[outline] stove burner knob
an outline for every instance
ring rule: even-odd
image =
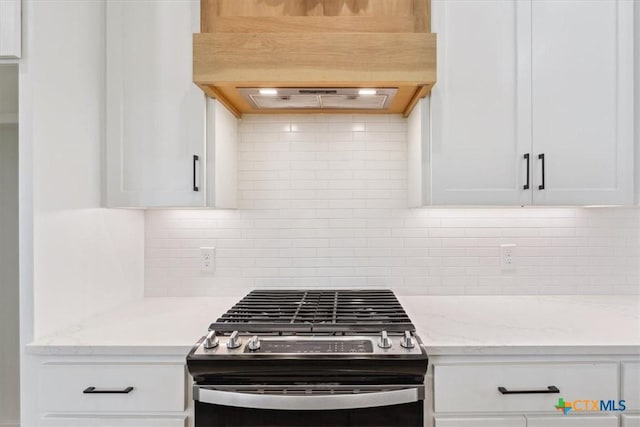
[[[235,349],[241,346],[241,340],[238,336],[238,331],[234,331],[229,338],[229,339],[226,345],[228,349]]]
[[[247,345],[249,350],[252,351],[257,351],[260,349],[261,345],[260,341],[257,335],[255,336],[254,336],[249,340]]]
[[[382,330],[380,339],[378,341],[378,347],[385,349],[387,349],[392,347],[392,342],[390,338],[388,338],[387,333],[387,332]]]
[[[203,345],[205,349],[211,349],[217,347],[219,343],[219,341],[214,330],[210,330],[205,339]]]
[[[415,341],[410,332],[409,331],[405,331],[404,336],[401,341],[401,345],[403,348],[410,349],[415,347]]]

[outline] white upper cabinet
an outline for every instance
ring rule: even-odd
[[[432,204],[513,204],[528,203],[527,194],[521,190],[525,172],[522,155],[530,150],[531,136],[528,116],[530,112],[530,90],[526,83],[528,58],[518,46],[528,42],[527,3],[516,0],[494,1],[432,0],[432,29],[438,36],[438,81],[432,91],[431,100],[432,128],[431,154],[432,158]]]
[[[217,100],[207,98],[207,137],[206,144],[207,158],[205,167],[207,178],[206,194],[207,206],[221,208],[236,208],[238,187],[237,182],[238,147],[238,120],[232,113]]]
[[[633,200],[633,77],[633,2],[628,0],[532,0],[532,95],[533,151],[536,167],[533,203],[544,205],[571,204],[631,204]],[[542,177],[540,153],[545,155],[544,189],[538,190]]]
[[[215,178],[216,144],[227,142],[227,150],[236,150],[237,120],[233,117],[223,116],[226,120],[219,130],[211,123],[208,137],[206,100],[203,94],[192,81],[192,34],[199,31],[200,5],[199,0],[179,1],[161,1],[130,0],[107,2],[107,207],[216,207],[215,200],[206,196],[217,194],[213,186],[225,180]],[[226,186],[235,183],[235,174],[227,179]],[[211,100],[210,107],[215,118],[215,102]],[[226,139],[221,132],[229,134]]]
[[[21,58],[21,0],[0,0],[0,58]]]
[[[632,204],[633,200],[634,163],[633,132],[633,2],[626,0],[496,0],[432,0],[432,27],[438,35],[438,80],[429,99],[422,101],[421,113],[430,115],[412,122],[421,125],[422,133],[409,133],[410,155],[420,150],[420,157],[410,156],[409,177],[410,206],[431,205],[562,205]]]

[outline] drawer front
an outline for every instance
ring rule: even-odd
[[[436,412],[544,412],[557,413],[555,406],[561,396],[567,401],[581,399],[618,399],[618,368],[616,363],[553,364],[505,364],[435,365],[434,370],[434,400]],[[549,385],[559,388],[560,393],[536,394],[502,394],[498,387],[503,387],[508,391],[537,391],[548,390]]]
[[[187,417],[130,417],[89,416],[85,417],[69,416],[60,416],[52,417],[42,417],[39,425],[43,427],[187,427]]]
[[[621,399],[627,400],[626,401],[627,410],[640,410],[640,363],[636,362],[626,362],[622,364],[622,394]]]
[[[622,421],[621,426],[624,427],[640,427],[640,415],[623,415],[622,417]]]
[[[611,415],[607,416],[574,416],[542,417],[527,417],[527,427],[618,427],[618,420],[616,416]]]
[[[54,363],[43,365],[40,377],[40,398],[41,412],[86,412],[133,411],[138,412],[149,411],[153,412],[184,411],[185,405],[186,372],[183,364],[74,364]],[[123,391],[128,388],[133,388],[127,393],[100,393],[106,391]],[[83,393],[88,387],[94,387],[96,393]]]
[[[526,421],[524,417],[435,417],[435,427],[526,427]]]

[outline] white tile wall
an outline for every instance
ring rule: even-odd
[[[146,295],[151,296],[193,296],[235,293],[257,287],[391,287],[404,294],[619,294],[640,292],[640,208],[542,208],[406,209],[406,123],[400,116],[322,115],[273,116],[245,116],[240,127],[239,179],[240,209],[217,211],[146,211]],[[216,274],[207,276],[199,271],[198,248],[204,245],[217,247]],[[499,244],[517,244],[517,271],[506,274],[500,271]]]

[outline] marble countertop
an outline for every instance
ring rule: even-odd
[[[430,355],[473,355],[584,354],[640,354],[640,296],[398,296],[400,301],[412,320]],[[240,296],[217,298],[145,298],[86,320],[49,336],[39,338],[27,346],[27,351],[32,354],[62,355],[184,355],[205,332],[209,324],[239,300]]]
[[[504,355],[551,354],[585,354],[589,355],[604,354],[625,354],[640,355],[640,295],[622,296],[486,296],[401,298],[402,303],[415,325],[430,355],[477,354]]]

